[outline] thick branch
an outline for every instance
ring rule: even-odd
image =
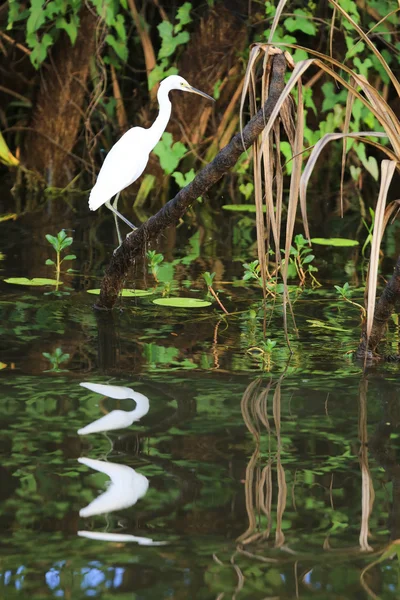
[[[126,239],[113,256],[103,278],[100,296],[96,308],[107,310],[112,309],[123,286],[124,281],[136,258],[142,251],[148,241],[155,238],[168,226],[176,225],[193,202],[219,180],[235,165],[243,151],[243,146],[248,149],[262,132],[266,122],[270,116],[284,87],[284,77],[286,70],[286,62],[283,54],[278,54],[272,57],[272,71],[268,98],[264,106],[249,122],[244,128],[242,134],[238,133],[233,137],[229,144],[218,153],[212,162],[202,169],[191,183],[184,188],[158,212]]]
[[[388,282],[379,300],[376,305],[371,334],[367,345],[366,327],[364,326],[360,343],[357,352],[357,358],[364,358],[367,352],[370,356],[376,349],[385,332],[387,324],[394,310],[396,304],[400,299],[400,256],[396,264],[392,278]]]

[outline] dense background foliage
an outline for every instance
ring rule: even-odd
[[[19,190],[38,186],[87,189],[92,183],[105,154],[123,131],[133,125],[149,126],[155,116],[157,83],[166,76],[178,72],[198,87],[214,95],[217,101],[214,111],[202,101],[175,93],[172,120],[142,179],[127,196],[135,199],[135,208],[154,202],[157,194],[164,202],[171,191],[188,183],[205,160],[209,161],[238,128],[239,102],[250,43],[266,41],[276,8],[273,2],[223,1],[218,0],[167,3],[157,0],[98,0],[66,2],[62,0],[24,2],[16,0],[3,6],[0,12],[0,36],[3,66],[0,73],[1,122],[0,156],[7,165],[18,163],[30,171],[14,170],[10,175]],[[347,21],[336,14],[327,2],[293,2],[287,4],[274,37],[275,42],[296,43],[333,56],[367,77],[384,97],[393,102],[387,74]],[[306,74],[306,144],[312,146],[325,133],[344,129],[346,93],[315,68]],[[365,31],[373,30],[370,36],[394,71],[398,68],[400,44],[396,30],[396,3],[392,1],[341,0],[340,4]],[[378,162],[382,157],[359,141],[350,140],[346,183],[349,197],[346,208],[366,216],[370,184],[378,179]],[[336,209],[337,178],[342,148],[332,145],[316,176],[328,211]],[[243,203],[252,197],[253,185],[248,156],[243,158],[228,183],[233,202]],[[352,131],[382,128],[357,99],[353,109]],[[283,139],[281,149],[285,161],[291,157],[290,144]],[[306,51],[290,49],[296,61],[307,56]]]

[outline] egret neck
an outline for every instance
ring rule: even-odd
[[[149,151],[151,151],[160,140],[164,131],[166,128],[171,115],[171,108],[172,106],[168,96],[170,89],[165,86],[160,86],[157,94],[157,98],[159,103],[159,113],[152,126],[148,129],[149,133]]]

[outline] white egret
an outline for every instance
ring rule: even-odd
[[[133,505],[146,494],[149,484],[148,478],[136,472],[133,468],[123,465],[83,457],[78,459],[78,462],[87,466],[110,477],[111,481],[106,491],[96,498],[87,506],[80,510],[79,515],[84,518],[127,508]]]
[[[124,428],[130,426],[134,421],[138,421],[142,417],[149,411],[149,400],[146,396],[127,387],[93,383],[89,382],[82,382],[80,385],[96,393],[116,399],[132,399],[136,402],[136,406],[132,411],[118,410],[114,410],[95,421],[78,430],[78,435],[85,435],[98,432],[102,432]]]
[[[171,75],[161,82],[157,96],[159,104],[159,114],[152,126],[147,129],[140,127],[134,127],[128,130],[111,149],[105,159],[89,198],[89,206],[90,210],[96,210],[103,204],[113,212],[115,220],[119,242],[121,244],[122,240],[120,235],[117,216],[133,229],[137,228],[116,209],[120,192],[139,178],[146,167],[151,152],[160,139],[168,123],[171,113],[171,103],[168,95],[171,90],[178,90],[198,94],[210,100],[215,101],[211,96],[193,87],[183,78],[177,75]],[[110,200],[116,195],[113,204]]]

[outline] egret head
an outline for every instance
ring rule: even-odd
[[[178,90],[197,94],[202,96],[214,102],[215,101],[212,97],[205,93],[193,87],[182,77],[178,75],[172,75],[163,80],[160,85],[160,91],[167,91],[167,93],[172,90]]]

